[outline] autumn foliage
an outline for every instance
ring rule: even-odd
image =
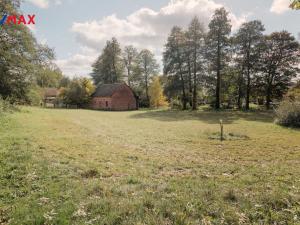
[[[150,102],[150,106],[154,108],[157,108],[163,106],[167,106],[168,104],[166,98],[163,93],[163,89],[160,82],[159,77],[155,77],[149,88]]]

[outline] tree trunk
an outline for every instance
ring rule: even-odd
[[[129,68],[127,69],[128,73],[128,86],[131,87],[131,79],[130,81],[131,72]]]
[[[194,50],[194,63],[193,61],[194,66],[192,67],[194,67],[193,82],[193,97],[192,110],[197,110],[197,53],[195,48]]]
[[[193,94],[192,79],[191,65],[190,60],[190,55],[188,58],[188,66],[189,82],[189,103],[191,108],[193,105],[193,97],[192,99]]]
[[[247,81],[246,96],[246,110],[249,110],[250,108],[250,93],[251,85],[250,87],[251,83],[250,78],[250,72],[248,67],[247,72]]]
[[[242,96],[241,86],[239,86],[238,91],[238,96],[237,105],[239,110],[241,110],[242,106],[242,100],[241,102]]]
[[[242,108],[242,97],[243,93],[242,92],[243,76],[243,70],[245,69],[242,69],[240,75],[239,74],[238,85],[238,95],[237,106],[240,111]]]
[[[182,90],[182,100],[183,110],[186,110],[187,108],[187,101],[185,89],[185,86],[182,74],[181,76]]]
[[[148,88],[148,75],[146,75],[145,78],[145,85],[146,93],[147,105],[148,103],[150,107],[150,100]]]
[[[195,72],[194,74],[194,80],[193,95],[193,101],[192,110],[197,110],[197,76]]]
[[[243,92],[243,80],[244,70],[244,66],[243,64],[239,75],[238,82],[238,98],[237,105],[239,110],[243,109],[242,108],[242,104]]]
[[[247,54],[247,81],[246,96],[246,107],[245,105],[246,110],[249,110],[250,108],[250,98],[251,84],[250,69],[250,53],[248,49]],[[249,43],[249,47],[250,49],[250,45]]]
[[[185,88],[185,84],[183,75],[182,70],[181,64],[179,69],[180,71],[181,86],[182,90],[182,97],[181,101],[182,99],[183,110],[186,110],[187,108],[187,100]]]
[[[221,83],[221,75],[220,73],[221,67],[220,63],[221,65],[220,59],[221,61],[220,50],[220,43],[218,39],[217,59],[217,76],[216,93],[216,98],[215,109],[220,109],[220,99]]]
[[[271,101],[271,95],[272,89],[271,84],[268,84],[266,96],[266,107],[269,111],[271,103],[272,99]]]
[[[144,60],[144,67],[145,79],[145,83],[146,95],[147,103],[150,107],[150,100],[148,88],[148,74],[147,70],[148,72],[147,63],[145,59]]]

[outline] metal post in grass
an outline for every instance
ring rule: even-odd
[[[220,119],[220,140],[223,141],[224,140],[223,133],[223,121],[224,120]]]

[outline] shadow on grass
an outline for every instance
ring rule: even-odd
[[[272,123],[274,120],[274,113],[267,111],[251,111],[247,112],[241,111],[215,111],[211,110],[191,111],[167,110],[149,110],[144,112],[132,115],[131,118],[137,119],[141,119],[145,118],[168,122],[169,121],[178,121],[195,120],[199,120],[205,123],[211,124],[215,124],[219,123],[219,120],[222,119],[224,124],[230,124],[237,120],[242,119],[248,121],[256,121],[268,123]]]

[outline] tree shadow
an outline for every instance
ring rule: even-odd
[[[205,110],[197,111],[190,111],[168,110],[147,110],[137,114],[131,115],[130,118],[139,119],[151,119],[168,122],[177,121],[199,120],[205,123],[211,124],[215,124],[219,123],[220,119],[222,119],[224,124],[229,124],[233,123],[237,120],[241,119],[249,121],[256,121],[268,123],[272,123],[274,120],[274,113],[267,111],[237,111],[233,110],[223,111]]]

